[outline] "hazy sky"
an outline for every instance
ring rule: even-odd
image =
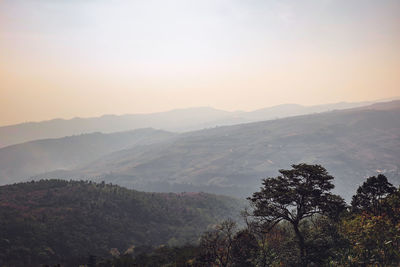
[[[196,106],[209,106],[229,110],[250,110],[285,103],[296,103],[309,105],[342,101],[358,101],[400,96],[400,0],[394,0],[171,0],[24,0],[0,0],[0,125],[43,119],[97,116],[103,114],[144,113]]]

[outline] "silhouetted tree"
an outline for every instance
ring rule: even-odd
[[[327,215],[334,218],[345,208],[345,203],[341,197],[330,193],[334,186],[331,181],[334,179],[321,165],[310,165],[304,164],[292,165],[292,170],[280,170],[281,175],[274,178],[263,179],[263,186],[260,192],[255,192],[252,197],[248,198],[254,206],[253,217],[263,224],[267,224],[272,228],[281,221],[285,221],[289,222],[293,229],[297,238],[300,255],[300,261],[302,266],[307,266],[308,259],[306,253],[306,248],[304,236],[300,229],[300,225],[304,219],[312,217],[317,214],[323,215]]]
[[[353,211],[359,212],[360,211],[366,211],[374,214],[375,215],[381,215],[381,200],[387,196],[395,192],[395,188],[387,179],[385,175],[379,174],[378,176],[374,176],[370,177],[357,189],[357,193],[353,196],[351,204]]]

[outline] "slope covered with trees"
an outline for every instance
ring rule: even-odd
[[[107,257],[116,252],[123,253],[127,250],[142,246],[156,246],[164,244],[177,245],[197,241],[199,234],[209,226],[225,218],[238,217],[244,203],[234,198],[198,193],[183,193],[179,194],[165,193],[145,193],[127,189],[114,185],[78,181],[45,180],[37,182],[30,182],[4,186],[0,187],[0,267],[7,263],[11,266],[33,266],[45,263],[60,263],[78,267],[78,263],[85,263],[89,255],[93,254],[99,257]]]
[[[346,205],[341,197],[332,193],[334,178],[321,165],[293,164],[292,169],[279,171],[280,176],[263,179],[261,189],[248,198],[251,207],[242,212],[245,223],[243,229],[235,221],[225,218],[236,217],[244,205],[241,201],[226,197],[197,193],[168,194],[164,193],[144,193],[102,183],[54,180],[24,183],[0,187],[0,266],[38,266],[42,264],[61,264],[65,266],[76,266],[84,264],[97,267],[156,266],[196,267],[221,266],[230,267],[309,266],[397,266],[400,262],[400,191],[393,186],[384,175],[369,177],[356,191],[350,206]]]
[[[400,190],[393,187],[384,175],[370,177],[360,186],[353,198],[352,205],[346,207],[341,197],[330,192],[333,188],[332,178],[321,165],[298,164],[289,170],[280,170],[280,176],[263,179],[263,185],[260,191],[256,192],[249,199],[254,207],[246,212],[246,228],[240,228],[233,221],[227,220],[220,223],[214,229],[204,232],[198,245],[193,246],[156,248],[131,254],[125,254],[112,259],[98,261],[96,266],[112,267],[131,266],[195,266],[199,267],[214,266],[234,267],[317,266],[326,267],[359,266],[371,267],[380,266],[400,266]]]

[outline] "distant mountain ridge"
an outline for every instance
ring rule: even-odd
[[[289,168],[291,164],[303,162],[324,165],[335,178],[336,190],[348,199],[366,176],[384,173],[391,177],[392,181],[398,185],[400,180],[400,101],[375,104],[367,107],[292,117],[282,119],[214,128],[180,134],[173,138],[157,143],[114,152],[73,170],[61,172],[52,172],[37,176],[37,178],[59,177],[80,179],[87,178],[102,180],[147,191],[201,191],[239,196],[248,196],[259,188],[261,178],[277,175],[279,169]]]
[[[85,134],[54,139],[46,139],[28,142],[11,146],[0,148],[0,185],[20,181],[26,181],[29,177],[37,175],[41,173],[62,169],[69,170],[88,163],[97,159],[107,154],[124,149],[131,148],[137,145],[147,145],[163,141],[176,135],[169,132],[147,128],[124,132],[108,134],[97,133]]]
[[[281,105],[257,110],[250,112],[230,112],[207,107],[172,110],[172,111],[149,114],[113,115],[105,115],[100,117],[90,118],[76,118],[68,120],[61,119],[39,122],[31,122],[0,127],[0,148],[10,145],[41,139],[53,138],[97,132],[108,133],[133,130],[136,129],[149,127],[169,131],[184,132],[219,126],[266,120],[333,110],[351,108],[368,105],[373,102],[367,102],[349,103],[341,102],[341,103],[313,106],[304,106],[292,104]]]

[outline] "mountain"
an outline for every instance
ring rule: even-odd
[[[97,132],[107,133],[125,131],[142,128],[146,128],[150,127],[170,131],[184,132],[225,125],[231,125],[241,123],[272,119],[318,112],[362,106],[371,102],[361,102],[359,103],[340,103],[325,105],[307,107],[298,105],[282,105],[250,112],[229,112],[206,107],[182,109],[150,114],[110,115],[92,118],[76,118],[68,120],[61,119],[39,122],[31,122],[14,125],[0,127],[0,148],[11,145],[39,139],[58,138],[66,136]]]
[[[103,183],[99,184],[81,181],[44,180],[37,182],[30,182],[4,186],[0,186],[0,266],[42,266],[46,264],[53,266],[58,263],[64,266],[77,266],[86,262],[90,254],[99,257],[111,257],[111,253],[136,250],[141,246],[155,246],[164,244],[177,245],[197,241],[199,236],[209,226],[227,218],[238,218],[244,202],[233,198],[202,193],[145,193]]]
[[[399,184],[400,150],[400,101],[378,104],[367,107],[309,115],[299,116],[276,120],[220,127],[181,134],[172,139],[157,143],[114,152],[86,165],[64,173],[52,172],[37,177],[94,178],[146,191],[202,191],[239,196],[248,196],[259,188],[262,178],[278,175],[278,169],[289,168],[291,164],[303,162],[323,165],[335,177],[336,191],[348,200],[366,176],[385,172],[395,184]]]
[[[338,102],[340,103],[322,105],[308,106],[304,106],[296,104],[288,104],[280,105],[268,108],[261,109],[246,113],[243,116],[251,121],[257,121],[273,119],[295,116],[317,113],[325,112],[329,111],[347,109],[359,107],[368,106],[374,102],[360,102],[356,103]]]
[[[229,112],[222,111],[205,107],[203,108],[196,108],[177,110],[166,112],[150,114],[117,115],[106,115],[101,117],[89,118],[76,118],[68,120],[58,119],[41,122],[32,122],[8,126],[0,127],[0,147],[11,145],[34,140],[52,138],[58,138],[66,136],[97,132],[108,133],[132,130],[142,128],[154,128],[168,130],[184,130],[194,128],[211,120],[219,120],[228,116]]]
[[[49,139],[34,141],[6,147],[0,149],[0,184],[4,184],[26,180],[30,177],[42,173],[52,171],[59,169],[71,169],[95,160],[100,157],[112,152],[132,147],[136,145],[145,145],[160,142],[176,135],[162,130],[146,129],[110,134],[95,133],[73,136],[56,139]]]

